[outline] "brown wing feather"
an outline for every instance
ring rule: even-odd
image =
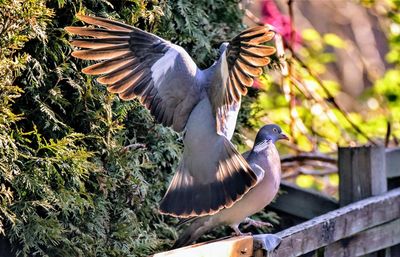
[[[96,38],[82,38],[74,39],[69,43],[72,45],[76,47],[93,49],[94,48],[99,48],[113,46],[116,44],[121,44],[126,43],[129,38],[130,37],[117,37],[115,38],[98,39]]]
[[[96,79],[100,83],[105,84],[110,92],[119,94],[121,99],[128,100],[138,97],[153,114],[156,120],[166,126],[172,126],[174,130],[179,132],[183,130],[191,110],[198,101],[200,94],[196,94],[198,89],[193,87],[195,79],[192,75],[197,68],[194,62],[186,61],[183,64],[182,59],[189,59],[186,52],[179,52],[174,45],[152,34],[122,23],[103,18],[80,15],[76,15],[80,19],[94,27],[66,27],[65,30],[82,38],[73,39],[71,44],[82,49],[76,50],[71,55],[77,58],[87,60],[101,61],[83,69],[84,73],[92,75],[102,75]],[[176,61],[171,63],[172,67],[162,76],[153,73],[158,71],[152,68],[154,64],[165,56],[169,50],[181,62],[177,64],[178,68],[174,66]],[[171,90],[180,90],[181,94],[178,96],[170,94]],[[177,78],[182,84],[178,87],[176,82]],[[183,102],[187,103],[183,107],[179,104]],[[188,69],[186,74],[184,69]],[[168,83],[164,82],[168,79]]]
[[[72,54],[74,57],[85,60],[105,60],[118,57],[122,55],[130,53],[129,44],[127,43],[123,43],[125,44],[117,44],[117,45],[98,48],[96,48],[85,50],[74,51]]]
[[[241,73],[246,74],[249,76],[253,77],[257,77],[261,75],[262,73],[262,68],[258,67],[254,67],[250,65],[245,64],[241,59],[238,59],[235,64],[235,67],[240,70]]]
[[[227,61],[227,72],[226,68],[221,75],[229,77],[221,87],[214,87],[217,89],[211,91],[212,107],[216,114],[216,125],[217,133],[221,135],[230,136],[231,127],[227,127],[230,107],[240,101],[241,95],[246,95],[248,91],[247,88],[252,86],[254,81],[253,78],[260,76],[262,73],[262,67],[266,65],[270,62],[269,56],[275,52],[275,48],[270,46],[261,45],[273,39],[275,33],[266,26],[257,26],[244,31],[232,39],[229,43],[226,51],[221,56]]]
[[[276,51],[276,49],[274,47],[268,46],[259,45],[259,46],[251,44],[243,44],[240,49],[241,51],[242,52],[252,56],[259,57],[266,57],[271,55],[275,53]]]
[[[91,75],[98,75],[108,73],[113,71],[123,66],[128,62],[131,62],[134,57],[134,55],[131,51],[130,53],[126,54],[97,63],[87,67],[83,69],[82,70],[83,73]]]
[[[232,78],[231,76],[227,79],[229,80],[228,83],[228,89],[230,93],[231,91],[231,94],[226,94],[227,96],[231,95],[232,96],[234,101],[239,101],[241,97],[241,93],[236,86],[235,87],[233,80],[232,82]]]
[[[255,57],[244,53],[240,53],[239,56],[239,58],[250,65],[254,67],[262,67],[267,65],[270,61],[271,60],[267,57],[262,58],[260,57]]]
[[[128,32],[124,30],[112,30],[96,28],[78,27],[67,27],[64,29],[70,33],[75,34],[81,36],[88,36],[98,38],[105,38],[124,37],[129,36],[129,32]]]
[[[247,92],[246,87],[251,87],[253,83],[253,78],[260,76],[262,73],[262,67],[266,66],[270,61],[269,56],[275,53],[275,48],[271,46],[261,45],[273,39],[275,33],[266,26],[257,26],[248,29],[242,32],[230,41],[227,51],[226,58],[228,65],[230,79],[228,79],[226,86],[231,97],[227,97],[226,99],[237,99],[236,93],[238,92],[244,96]],[[238,90],[231,90],[233,86]],[[231,104],[229,101],[225,104]]]
[[[88,16],[79,14],[75,15],[82,21],[89,24],[98,26],[112,30],[118,30],[130,32],[135,28],[131,26],[120,22],[107,19],[98,17]]]
[[[246,95],[247,93],[247,88],[243,86],[240,82],[240,81],[237,77],[237,76],[236,72],[232,70],[231,73],[230,78],[232,82],[232,85],[239,91],[241,95]]]
[[[235,74],[235,76],[238,80],[242,86],[251,87],[253,83],[253,79],[246,74],[239,71],[236,65],[232,69]]]

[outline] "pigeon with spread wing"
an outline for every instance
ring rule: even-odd
[[[199,69],[186,51],[181,47],[155,35],[123,23],[103,18],[80,15],[76,15],[80,20],[94,26],[88,27],[66,27],[67,32],[81,36],[72,40],[70,44],[81,49],[73,51],[72,56],[80,59],[97,61],[98,62],[82,70],[85,74],[98,75],[97,81],[107,86],[108,92],[117,93],[122,100],[138,99],[151,113],[157,122],[169,127],[178,132],[184,131],[184,152],[178,168],[160,205],[160,212],[178,217],[190,217],[214,214],[224,208],[229,208],[257,183],[257,175],[230,142],[234,131],[242,95],[247,94],[247,87],[252,86],[254,78],[262,75],[262,68],[270,62],[269,56],[275,53],[275,48],[263,44],[274,39],[275,33],[267,26],[260,26],[247,29],[235,37],[228,43],[223,43],[220,48],[220,58],[210,67],[203,70]]]
[[[281,128],[274,124],[268,124],[261,128],[257,134],[252,150],[243,154],[249,164],[253,169],[257,176],[258,180],[257,184],[244,195],[243,198],[236,202],[229,208],[225,208],[215,214],[181,220],[181,224],[191,222],[190,226],[183,232],[173,246],[173,248],[181,247],[190,244],[207,232],[221,225],[228,225],[234,230],[236,235],[243,235],[239,228],[240,224],[252,225],[256,227],[270,226],[271,224],[262,221],[252,220],[250,216],[260,211],[272,201],[278,192],[281,178],[281,166],[279,154],[274,144],[279,140],[288,140],[288,137],[283,133]]]

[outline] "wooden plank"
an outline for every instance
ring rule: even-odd
[[[253,256],[253,236],[242,236],[240,237],[234,237],[222,240],[215,241],[210,243],[202,243],[173,250],[156,254],[152,256],[154,257],[216,257],[214,256],[223,257],[248,257]]]
[[[324,257],[345,257],[349,256],[356,257],[375,252],[379,250],[393,246],[400,243],[400,218],[395,220],[373,228],[361,232],[351,237],[342,239],[332,244],[327,246],[325,249]]]
[[[285,230],[275,234],[283,239],[280,246],[273,252],[268,255],[271,257],[293,257],[302,255],[335,242],[343,238],[349,237],[366,229],[400,218],[400,187],[381,195],[368,198],[322,215],[306,222]]]
[[[400,177],[400,148],[389,148],[391,149],[386,149],[386,168],[387,178],[391,178]]]
[[[344,206],[348,204],[365,198],[371,196],[380,194],[387,191],[385,151],[383,146],[363,146],[361,147],[339,148],[339,198],[340,206]]]
[[[362,147],[339,148],[339,201],[341,206],[369,197],[373,195],[377,195],[387,191],[386,162],[386,154],[383,146],[360,146]],[[368,257],[377,257],[378,255],[374,253],[369,255]]]
[[[280,190],[282,190],[284,194],[279,195],[275,201],[268,206],[270,207],[279,210],[294,216],[306,219],[310,219],[328,212],[336,209],[340,206],[337,201],[322,194],[311,190],[303,189],[299,187],[288,182],[282,181],[280,186]]]

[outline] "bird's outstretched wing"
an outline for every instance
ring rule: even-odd
[[[232,39],[229,43],[226,50],[222,56],[221,73],[222,83],[212,85],[215,87],[212,91],[211,101],[216,112],[217,132],[230,138],[235,126],[231,124],[233,121],[229,116],[237,113],[238,105],[242,95],[247,95],[247,87],[252,87],[255,78],[260,76],[264,72],[262,68],[270,63],[269,56],[273,55],[276,51],[275,47],[263,44],[271,40],[275,37],[275,32],[271,30],[269,26],[257,26],[245,30]],[[236,116],[233,119],[236,123]]]
[[[148,108],[157,121],[165,126],[171,126],[175,131],[179,132],[183,130],[192,109],[198,103],[200,95],[199,90],[196,86],[196,73],[199,69],[184,49],[152,34],[122,23],[108,19],[81,15],[76,15],[79,19],[89,24],[101,27],[70,27],[64,28],[69,32],[83,37],[74,39],[70,44],[83,49],[72,52],[74,57],[86,60],[100,61],[82,70],[84,73],[92,75],[101,75],[96,81],[107,86],[108,91],[119,94],[121,99],[128,100],[138,97],[142,103]]]
[[[242,32],[231,40],[229,43],[226,54],[226,59],[228,66],[229,79],[226,84],[226,89],[228,93],[226,95],[226,100],[229,105],[233,101],[240,101],[240,96],[247,94],[247,87],[251,87],[253,84],[253,78],[258,77],[262,74],[262,67],[268,65],[270,61],[269,55],[270,56],[276,52],[275,48],[271,46],[263,45],[262,44],[272,40],[275,34],[268,26],[256,26],[248,29]]]

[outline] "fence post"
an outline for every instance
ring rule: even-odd
[[[365,198],[383,193],[387,191],[386,169],[385,154],[385,150],[383,146],[360,146],[362,147],[339,148],[339,199],[340,207]]]
[[[378,195],[387,191],[386,164],[385,150],[383,146],[360,146],[362,147],[339,148],[338,164],[339,172],[339,200],[340,206],[344,206],[371,196]],[[370,257],[385,256],[385,250],[384,250],[369,254],[363,257]],[[389,248],[386,251],[386,257],[390,257]]]

